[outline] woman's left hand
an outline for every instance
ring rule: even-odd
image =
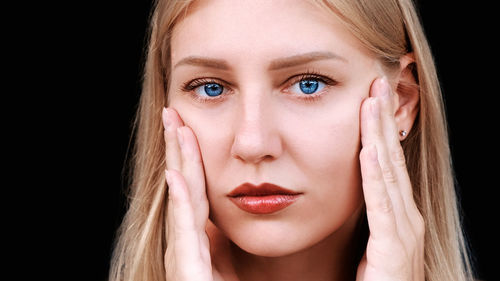
[[[414,201],[412,188],[406,165],[405,157],[400,142],[399,130],[395,118],[397,95],[393,93],[389,86],[386,78],[374,80],[371,87],[370,96],[363,103],[361,109],[361,132],[362,148],[360,156],[363,190],[370,233],[365,254],[358,267],[356,281],[365,281],[395,280],[402,281],[425,281],[424,266],[424,239],[425,227],[423,219]]]

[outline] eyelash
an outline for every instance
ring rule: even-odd
[[[338,82],[317,71],[313,70],[307,70],[306,73],[295,75],[289,78],[284,82],[280,86],[280,87],[284,84],[288,84],[285,92],[288,92],[288,88],[297,83],[303,80],[311,79],[312,80],[317,80],[325,84],[325,88],[320,92],[308,95],[304,95],[303,97],[296,97],[299,99],[309,103],[317,101],[323,96],[325,91],[330,87],[338,84]],[[209,77],[205,78],[200,78],[194,79],[185,83],[181,86],[180,90],[189,94],[196,100],[202,103],[216,103],[222,101],[229,94],[222,94],[214,98],[204,98],[192,91],[197,88],[206,84],[215,83],[220,84],[224,87],[230,87],[232,83],[229,83],[221,79]],[[226,91],[230,91],[229,89]]]

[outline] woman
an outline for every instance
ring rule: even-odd
[[[109,280],[466,280],[471,280],[471,275],[457,210],[441,94],[431,54],[411,0],[381,0],[347,1],[338,0],[236,1],[227,0],[175,1],[158,0],[153,13],[144,84],[139,111],[130,206],[123,222],[112,262]]]

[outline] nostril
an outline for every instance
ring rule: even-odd
[[[233,154],[233,158],[237,159],[243,162],[252,163],[254,164],[259,163],[263,161],[268,161],[275,158],[272,155],[256,156],[247,155]]]

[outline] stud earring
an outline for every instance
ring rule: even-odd
[[[406,137],[407,133],[405,130],[401,130],[399,133],[401,137]]]

